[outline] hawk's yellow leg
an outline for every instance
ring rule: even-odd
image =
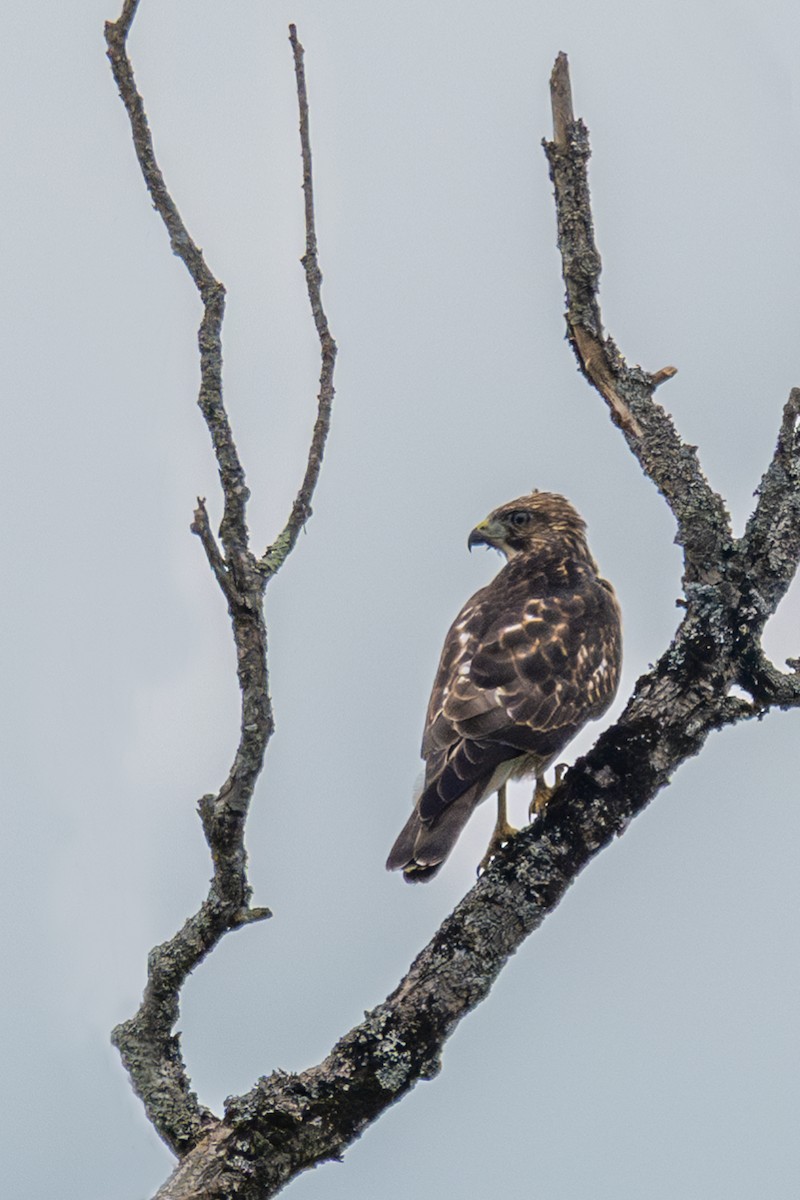
[[[504,782],[498,790],[497,795],[497,803],[498,809],[497,820],[486,852],[478,867],[478,874],[486,870],[491,860],[508,840],[519,831],[510,825],[507,818],[506,786]]]
[[[552,787],[547,784],[544,775],[537,776],[535,790],[529,806],[529,820],[533,820],[534,816],[538,817],[543,814],[552,796],[559,786],[569,765],[560,762],[555,768],[555,782]]]

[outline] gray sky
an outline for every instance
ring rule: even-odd
[[[677,625],[680,565],[669,514],[579,374],[565,341],[552,199],[540,139],[549,132],[547,79],[556,52],[570,53],[576,104],[593,134],[592,183],[606,324],[626,355],[652,371],[673,362],[680,374],[659,393],[742,526],[774,444],[782,403],[800,377],[798,6],[794,3],[516,2],[419,4],[145,0],[130,44],[162,167],[190,229],[230,292],[225,334],[227,403],[253,492],[249,521],[258,548],[279,530],[299,479],[313,415],[318,359],[300,265],[303,237],[294,83],[286,27],[294,19],[307,52],[325,301],[340,348],[334,427],[308,533],[267,597],[277,729],[248,829],[255,902],[273,908],[274,920],[230,936],[187,985],[181,1020],[189,1068],[202,1100],[214,1107],[274,1068],[304,1069],[384,996],[471,881],[492,821],[489,806],[475,818],[439,879],[415,890],[383,871],[384,858],[410,806],[422,719],[442,637],[458,607],[501,563],[466,550],[467,531],[495,505],[535,486],[567,493],[587,517],[593,551],[620,594],[626,621],[626,671],[616,710]],[[0,197],[5,394],[3,491],[3,912],[3,1174],[10,1196],[140,1200],[163,1180],[173,1160],[146,1124],[107,1038],[139,1002],[147,951],[199,904],[210,871],[194,804],[224,778],[236,739],[237,699],[227,615],[188,522],[198,493],[220,514],[215,469],[196,401],[198,301],[146,197],[104,53],[102,23],[114,7],[11,0],[0,19],[4,183]],[[454,1195],[607,1200],[795,1200],[800,1174],[797,1116],[800,1099],[797,712],[718,735],[617,843],[591,865],[446,1048],[443,1073],[390,1111],[347,1155],[292,1184],[297,1200]],[[793,590],[767,633],[775,660],[800,652],[800,592]]]

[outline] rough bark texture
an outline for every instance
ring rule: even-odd
[[[217,793],[203,796],[197,806],[214,867],[207,900],[170,940],[150,951],[146,989],[138,1013],[115,1028],[111,1035],[156,1131],[177,1155],[184,1155],[218,1125],[218,1118],[197,1102],[183,1061],[179,1035],[173,1032],[178,1019],[180,991],[187,977],[228,931],[272,915],[267,908],[251,908],[244,835],[250,802],[274,725],[267,666],[267,635],[263,602],[266,585],[288,556],[309,516],[330,422],[336,349],[321,302],[321,277],[317,256],[307,103],[302,49],[293,26],[290,32],[297,79],[306,227],[305,271],[312,313],[320,340],[322,361],[317,413],[304,477],[284,530],[259,559],[251,552],[246,517],[249,492],[223,400],[221,335],[226,291],[208,268],[203,255],[188,233],[158,166],[145,111],[127,51],[127,40],[140,0],[126,0],[119,21],[105,25],[107,51],[114,77],[130,120],[134,146],[146,186],[168,232],[172,250],[187,267],[204,306],[198,335],[201,373],[198,403],[209,431],[218,466],[224,503],[218,543],[212,531],[204,499],[198,499],[191,529],[199,537],[216,580],[227,600],[236,650],[241,703],[240,739],[229,774]]]
[[[199,809],[214,862],[214,878],[205,904],[168,943],[152,951],[143,1007],[113,1035],[154,1126],[182,1160],[157,1195],[162,1200],[270,1197],[299,1172],[326,1159],[338,1158],[363,1129],[416,1084],[437,1074],[443,1045],[459,1021],[483,999],[508,958],[557,904],[580,870],[663,788],[683,761],[699,752],[712,729],[800,702],[800,673],[779,671],[764,655],[759,636],[796,572],[800,551],[800,390],[793,391],[784,409],[777,449],[761,483],[758,502],[742,539],[734,539],[724,503],[704,478],[695,449],[682,443],[669,416],[653,399],[654,390],[675,373],[670,366],[651,375],[627,365],[603,330],[597,294],[601,262],[595,245],[586,170],[590,149],[585,125],[574,119],[566,57],[560,54],[552,78],[554,141],[544,144],[554,184],[569,340],[586,377],[601,393],[632,451],[673,512],[684,553],[685,612],[673,641],[655,666],[641,677],[621,717],[567,773],[542,818],[514,838],[451,914],[390,996],[338,1042],[324,1062],[300,1074],[274,1073],[228,1103],[222,1119],[202,1108],[191,1091],[175,1029],[181,983],[226,931],[268,913],[250,910],[242,830],[272,724],[266,674],[266,637],[261,604],[265,584],[286,556],[308,514],[330,413],[334,348],[319,300],[302,50],[291,28],[300,103],[308,238],[305,265],[323,361],[318,415],[305,479],[284,532],[258,561],[248,549],[245,520],[246,486],[222,405],[219,342],[224,293],[189,238],[155,164],[149,132],[124,45],[138,0],[126,0],[120,21],[107,27],[109,57],[129,115],[144,177],[177,252],[193,276],[206,306],[200,335],[203,372],[200,402],[218,457],[226,510],[218,548],[201,501],[193,525],[228,601],[237,648],[242,696],[242,738],[228,779],[217,795],[204,796]],[[751,701],[729,695],[735,682],[750,692]]]

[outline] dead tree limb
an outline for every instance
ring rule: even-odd
[[[582,372],[605,399],[634,456],[668,502],[678,524],[677,539],[684,549],[685,582],[702,581],[732,542],[731,524],[721,497],[711,489],[701,469],[695,448],[682,443],[667,412],[652,400],[655,388],[676,373],[674,367],[663,368],[653,376],[625,364],[612,339],[604,336],[598,294],[601,260],[595,244],[586,165],[590,155],[588,132],[582,121],[573,117],[567,55],[560,54],[551,75],[554,128],[554,141],[544,143],[555,188],[559,246],[566,292],[567,333]]]
[[[201,374],[198,402],[212,440],[224,499],[218,542],[211,529],[204,499],[198,500],[190,530],[199,536],[213,573],[227,601],[236,649],[241,703],[240,739],[229,774],[217,793],[203,796],[197,806],[214,867],[208,895],[200,908],[169,941],[151,950],[143,1000],[135,1016],[116,1027],[111,1035],[156,1131],[179,1157],[218,1125],[218,1118],[200,1104],[191,1088],[175,1026],[178,1019],[180,991],[187,977],[227,932],[271,915],[266,907],[251,907],[244,836],[248,810],[274,724],[267,669],[267,636],[263,602],[266,585],[288,556],[309,516],[330,422],[336,349],[322,305],[315,229],[307,100],[302,60],[303,52],[292,26],[291,39],[297,75],[306,229],[305,267],[312,312],[320,338],[322,361],[318,410],[305,474],[287,526],[274,545],[259,560],[250,549],[246,513],[249,492],[223,399],[221,334],[226,293],[186,228],[158,167],[143,102],[137,88],[126,44],[139,0],[126,0],[119,20],[105,25],[108,58],[131,125],[134,147],[146,186],[169,235],[172,250],[185,265],[202,300],[203,314],[198,334]]]
[[[796,571],[800,552],[800,391],[793,391],[784,410],[777,449],[762,481],[758,504],[743,538],[734,539],[723,501],[708,485],[694,449],[684,444],[652,392],[675,372],[665,367],[651,376],[626,364],[602,326],[597,294],[600,260],[595,246],[586,170],[589,154],[588,131],[573,115],[566,57],[560,55],[552,79],[554,141],[545,144],[554,186],[567,304],[568,334],[583,372],[603,397],[632,451],[673,512],[685,562],[685,613],[673,641],[656,665],[640,679],[620,719],[566,775],[542,818],[513,838],[444,923],[390,996],[338,1042],[323,1062],[301,1073],[263,1076],[248,1094],[230,1099],[222,1119],[202,1108],[191,1094],[174,1029],[179,985],[228,928],[266,914],[250,908],[240,831],[271,725],[261,611],[262,589],[307,516],[325,433],[315,433],[304,483],[282,536],[257,563],[246,547],[244,480],[233,465],[215,369],[222,292],[174,213],[153,158],[146,124],[124,47],[137,2],[126,0],[121,20],[107,29],[111,62],[129,113],[143,173],[177,248],[207,303],[204,386],[200,401],[218,451],[228,519],[218,548],[201,501],[193,524],[229,604],[239,658],[243,705],[243,739],[230,775],[220,792],[201,801],[201,813],[216,872],[207,903],[170,942],[152,952],[145,1000],[137,1016],[114,1033],[153,1124],[182,1160],[157,1195],[162,1200],[265,1199],[303,1170],[341,1154],[385,1109],[439,1069],[443,1045],[459,1021],[485,997],[508,958],[554,908],[583,867],[639,813],[716,728],[800,702],[797,662],[786,675],[766,660],[760,636]],[[333,365],[326,324],[314,309],[324,357],[317,430],[326,425],[326,364]],[[312,222],[305,261],[313,310],[318,282]],[[303,128],[302,56],[292,32]],[[253,742],[244,735],[250,709],[257,719]],[[736,683],[749,690],[750,701],[729,694]]]
[[[320,342],[322,359],[317,416],[312,437],[305,474],[285,527],[275,541],[267,549],[261,559],[261,568],[268,577],[275,573],[293,548],[301,530],[311,514],[311,501],[318,478],[329,427],[334,390],[333,377],[337,348],[331,334],[321,298],[322,275],[319,268],[315,221],[308,102],[304,68],[304,49],[297,39],[296,26],[290,25],[289,30],[294,59],[300,120],[306,236],[306,247],[302,262],[305,270],[310,304]]]

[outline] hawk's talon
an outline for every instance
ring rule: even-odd
[[[479,875],[486,870],[492,860],[506,843],[519,831],[509,824],[507,817],[506,786],[504,782],[497,791],[497,800],[498,810],[496,823],[486,852],[478,866],[477,873]]]
[[[552,787],[546,783],[545,776],[537,776],[535,789],[529,807],[529,820],[533,821],[534,817],[541,817],[552,797],[561,784],[562,779],[568,768],[568,763],[559,763],[554,767],[555,781]]]
[[[504,821],[502,822],[498,820],[489,843],[487,850],[477,868],[477,874],[480,875],[485,872],[493,859],[507,842],[520,831]]]

